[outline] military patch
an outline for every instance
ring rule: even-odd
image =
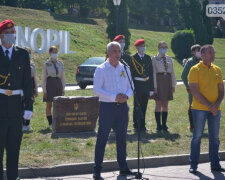
[[[220,79],[219,73],[218,75],[216,72],[215,77],[216,75],[216,80]]]
[[[12,27],[12,23],[10,23],[6,26],[9,28]]]

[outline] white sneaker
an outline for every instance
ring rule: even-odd
[[[23,131],[31,131],[32,129],[32,127],[30,125],[26,126],[24,125],[23,127]]]
[[[27,126],[23,125],[23,131],[27,131]]]
[[[29,131],[33,130],[31,126],[29,124],[27,127],[27,131]]]

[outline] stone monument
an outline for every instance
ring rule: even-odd
[[[98,97],[88,96],[72,96],[68,97],[64,96],[59,96],[54,98],[53,103],[53,125],[52,129],[53,133],[75,133],[80,132],[95,131],[98,114],[99,104]]]

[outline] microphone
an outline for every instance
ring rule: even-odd
[[[120,59],[120,62],[125,66],[129,67],[129,65],[122,59]]]

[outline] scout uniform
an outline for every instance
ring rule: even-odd
[[[57,96],[62,96],[62,94],[65,90],[65,80],[64,67],[63,63],[57,60],[55,61],[53,61],[49,59],[48,61],[44,63],[42,71],[42,88],[44,93],[47,93],[47,98],[42,100],[45,102],[53,102],[53,98]],[[52,124],[52,116],[47,116],[48,122],[51,127]]]
[[[7,163],[6,162],[7,176],[7,180],[16,180],[18,177],[18,167],[19,153],[22,137],[23,114],[27,111],[31,112],[33,108],[32,103],[32,85],[30,63],[29,59],[29,55],[27,51],[23,49],[13,45],[8,49],[1,45],[0,50],[0,113],[0,180],[4,179],[3,178],[3,161],[4,149],[6,149]],[[14,22],[11,20],[6,20],[0,23],[0,34],[3,30],[14,27]]]
[[[150,91],[154,91],[153,74],[153,70],[151,57],[145,53],[142,57],[137,53],[131,57],[130,69],[136,93],[136,97],[140,106],[141,110],[143,114],[143,118],[140,118],[137,101],[136,102],[134,98],[133,122],[135,123],[133,125],[136,130],[138,129],[138,120],[140,120],[140,129],[145,131],[146,130],[145,123],[145,118],[146,110],[148,102],[149,94]],[[134,44],[134,46],[138,46],[143,44],[145,43],[143,39],[139,39],[141,40],[137,40]]]
[[[44,93],[47,93],[48,96],[46,100],[44,101],[51,102],[52,102],[54,97],[56,96],[53,91],[53,94],[49,94],[50,89],[55,90],[55,88],[58,88],[58,96],[60,96],[63,94],[61,93],[65,91],[65,81],[64,66],[62,62],[57,60],[58,61],[54,62],[49,59],[48,61],[44,63],[42,71],[42,88]],[[52,81],[56,82],[56,84],[52,83]]]
[[[35,92],[36,94],[38,92],[38,88],[37,73],[36,68],[34,63],[32,61],[30,64],[31,70],[32,84],[33,89],[32,94],[34,99]]]
[[[168,101],[173,100],[173,95],[172,88],[176,89],[175,88],[176,84],[176,80],[172,59],[168,56],[162,56],[158,54],[152,58],[152,62],[154,71],[154,76],[153,74],[154,80],[154,88],[157,89],[157,93],[154,96],[155,101]],[[166,124],[167,122],[168,112],[166,111],[162,111],[164,112],[155,112],[155,117],[157,125],[157,131],[162,131],[160,130],[168,131],[168,128]],[[161,116],[162,118],[162,124],[161,121]]]

